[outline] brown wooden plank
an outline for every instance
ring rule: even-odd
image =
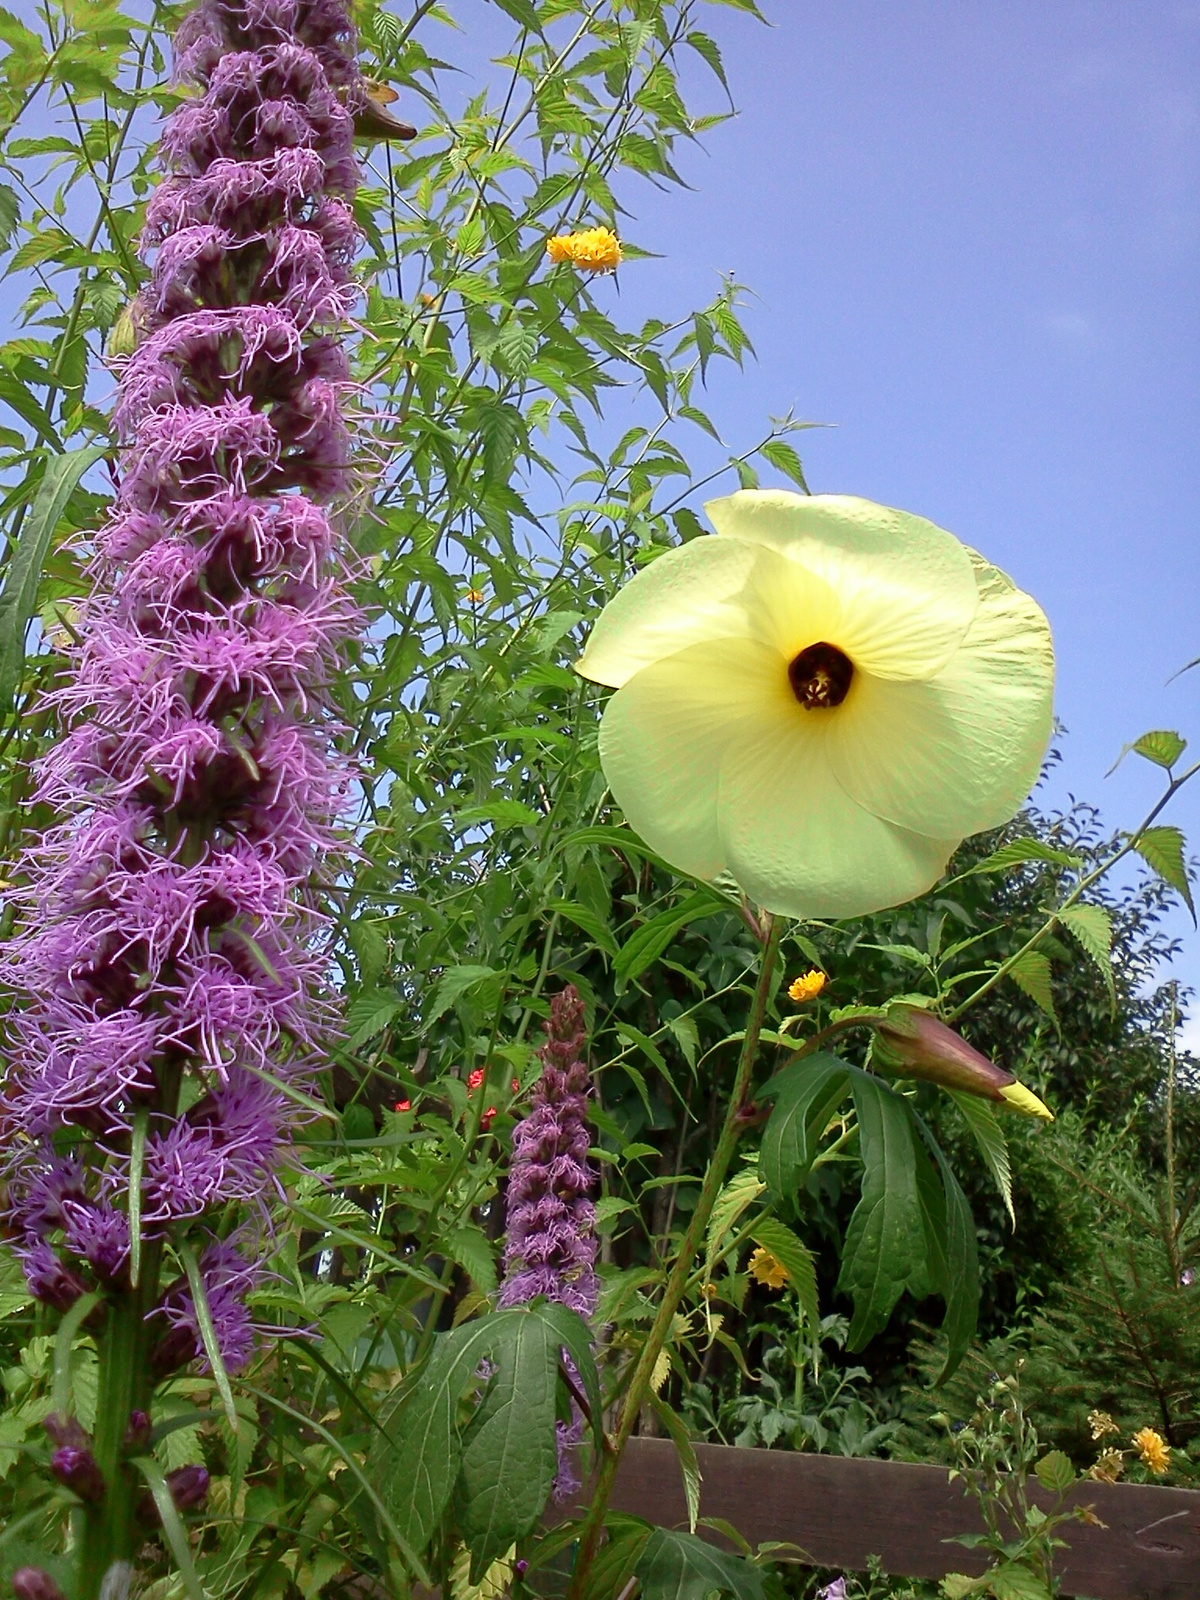
[[[980,1572],[984,1564],[977,1554],[945,1539],[982,1528],[976,1507],[940,1467],[800,1453],[696,1444],[702,1476],[701,1515],[726,1518],[754,1545],[767,1540],[791,1541],[805,1549],[816,1565],[848,1570],[864,1570],[869,1556],[877,1554],[886,1573],[936,1579],[949,1571]],[[1076,1492],[1080,1503],[1091,1505],[1106,1527],[1069,1524],[1062,1531],[1070,1547],[1058,1556],[1064,1594],[1099,1600],[1200,1600],[1200,1492],[1144,1485],[1110,1485],[1088,1482]],[[616,1482],[614,1506],[664,1526],[686,1526],[686,1507],[678,1463],[670,1441],[648,1438],[630,1439]],[[1045,1506],[1050,1498],[1039,1494],[1032,1497]]]

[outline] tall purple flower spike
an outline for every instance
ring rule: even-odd
[[[598,1175],[587,1154],[591,1142],[586,1119],[590,1080],[586,1060],[585,1006],[574,986],[569,986],[552,1000],[546,1041],[538,1053],[544,1069],[533,1090],[531,1112],[515,1127],[507,1196],[507,1236],[504,1277],[497,1300],[501,1308],[521,1304],[542,1296],[590,1318],[597,1302],[595,1207],[589,1196]],[[559,1463],[553,1498],[562,1503],[579,1490],[573,1448],[582,1437],[582,1417],[575,1410],[571,1424],[558,1424]]]
[[[91,592],[78,618],[73,680],[53,697],[68,730],[37,771],[37,797],[62,818],[24,862],[23,933],[4,951],[7,977],[26,1002],[10,1019],[0,1109],[7,1216],[33,1295],[61,1310],[95,1288],[136,1306],[147,1378],[203,1356],[200,1323],[186,1280],[160,1288],[163,1240],[192,1240],[223,1362],[234,1371],[250,1357],[254,1336],[244,1302],[256,1269],[212,1230],[216,1212],[232,1201],[263,1210],[297,1110],[286,1088],[308,1083],[334,1010],[322,984],[324,923],[315,891],[319,863],[335,862],[349,780],[326,690],[343,641],[358,625],[327,504],[348,489],[349,439],[342,412],[351,381],[339,329],[355,301],[353,109],[364,99],[347,0],[203,0],[178,29],[175,73],[201,90],[169,118],[160,141],[166,175],[148,203],[143,240],[151,274],[134,307],[141,342],[121,370],[114,420],[120,449],[118,494],[90,561]],[[131,1285],[130,1176],[139,1149],[142,1283]]]

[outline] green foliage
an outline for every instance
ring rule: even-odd
[[[601,696],[570,669],[596,612],[636,569],[702,530],[698,509],[709,487],[775,478],[806,488],[791,415],[726,445],[705,409],[705,387],[751,354],[732,281],[706,307],[628,326],[613,281],[545,264],[545,238],[576,226],[622,223],[628,273],[646,271],[631,217],[641,182],[677,183],[680,151],[729,113],[717,13],[695,0],[495,0],[514,28],[491,82],[456,113],[457,7],[419,2],[393,12],[369,0],[357,7],[366,71],[402,91],[418,140],[370,147],[357,216],[366,238],[355,371],[370,402],[346,528],[361,564],[357,596],[370,620],[335,688],[360,778],[350,857],[326,903],[347,1025],[305,1129],[304,1161],[274,1205],[271,1268],[251,1310],[285,1334],[239,1377],[182,1375],[159,1389],[144,1477],[160,1503],[163,1472],[203,1460],[214,1476],[207,1509],[165,1524],[168,1546],[143,1575],[151,1600],[192,1592],[266,1600],[406,1593],[413,1577],[483,1587],[515,1550],[544,1576],[571,1534],[537,1536],[569,1395],[563,1350],[592,1422],[615,1403],[641,1350],[718,1140],[760,957],[757,923],[730,887],[682,884],[614,814],[595,753]],[[1069,1301],[1047,1298],[1056,1271],[1095,1301],[1079,1248],[1087,1188],[1047,1178],[1062,1147],[987,1107],[874,1075],[867,1043],[878,1008],[912,990],[1092,1132],[1118,1122],[1151,1152],[1168,1028],[1161,997],[1143,993],[1164,948],[1153,923],[1172,892],[1192,903],[1186,840],[1160,821],[1109,842],[1079,813],[1019,822],[960,851],[949,878],[921,902],[854,923],[786,930],[782,959],[825,969],[829,992],[800,1013],[771,988],[755,1104],[744,1108],[743,1166],[722,1188],[669,1330],[644,1420],[674,1438],[696,1512],[687,1432],[859,1454],[882,1449],[900,1424],[885,1382],[905,1360],[913,1309],[939,1296],[946,1313],[936,1372],[955,1365],[975,1326],[979,1246],[986,1338],[1007,1315],[1022,1277],[1069,1340]],[[133,18],[111,0],[56,0],[34,19],[0,13],[0,232],[22,309],[0,356],[0,838],[9,874],[48,814],[29,805],[29,763],[62,733],[52,701],[90,541],[107,505],[104,354],[137,341],[130,303],[145,279],[134,245],[152,179],[155,127],[182,92],[164,85],[169,6]],[[570,981],[586,999],[593,1076],[605,1347],[598,1372],[581,1323],[556,1307],[493,1310],[510,1134],[538,1068],[533,1052],[551,994]],[[8,1252],[0,1253],[0,1576],[61,1546],[70,1505],[46,1475],[41,1418],[65,1397],[87,1426],[97,1403],[92,1337],[31,1303]],[[609,1600],[636,1578],[647,1600],[724,1593],[761,1600],[766,1565],[630,1519],[613,1519],[588,1594]],[[1123,1315],[1146,1280],[1131,1227],[1105,1259]],[[1179,786],[1183,739],[1152,732],[1131,746]],[[790,1289],[771,1296],[744,1269],[755,1243],[788,1268]],[[1151,884],[1110,894],[1105,874],[1137,853],[1157,875]],[[1165,1352],[1183,1299],[1180,1268],[1157,1322]]]

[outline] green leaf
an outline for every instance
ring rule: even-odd
[[[656,1527],[647,1540],[633,1570],[641,1582],[641,1600],[707,1600],[714,1590],[735,1596],[737,1600],[766,1600],[762,1574],[753,1563],[725,1552],[692,1535]]]
[[[458,822],[469,827],[484,822],[491,822],[500,832],[519,827],[537,826],[545,820],[542,815],[518,800],[505,798],[482,804],[465,807],[456,813]]]
[[[680,904],[656,915],[635,931],[618,951],[613,964],[613,970],[618,992],[624,989],[661,956],[681,929],[692,922],[711,915],[724,908],[725,902],[711,891],[698,889]]]
[[[557,1374],[559,1344],[546,1320],[533,1313],[507,1320],[503,1335],[490,1351],[496,1370],[465,1438],[456,1497],[459,1506],[462,1532],[472,1550],[471,1581],[477,1584],[491,1562],[532,1529],[547,1500],[558,1467],[555,1430]]]
[[[1136,740],[1129,748],[1152,763],[1169,770],[1182,755],[1187,746],[1187,741],[1176,732],[1167,730],[1154,730],[1146,733]]]
[[[404,1008],[404,1002],[395,991],[371,990],[356,996],[347,1008],[346,1023],[349,1032],[347,1050],[356,1051],[382,1033]]]
[[[727,1181],[718,1194],[710,1216],[707,1233],[704,1275],[706,1282],[710,1278],[723,1241],[743,1213],[766,1188],[756,1166],[747,1166]]]
[[[809,492],[800,458],[794,447],[780,438],[766,442],[761,448],[761,454],[766,460],[793,481],[805,494]]]
[[[64,1418],[73,1412],[72,1397],[72,1355],[74,1340],[85,1319],[94,1310],[100,1299],[98,1292],[81,1296],[63,1316],[56,1334],[55,1343],[52,1386],[52,1410]]]
[[[428,1014],[424,1017],[425,1026],[429,1027],[448,1010],[474,988],[497,974],[491,966],[475,964],[465,964],[448,968],[440,977]]]
[[[236,1432],[238,1425],[238,1413],[209,1306],[205,1286],[198,1262],[190,1246],[180,1244],[177,1248],[184,1265],[202,1343],[231,1429]]]
[[[1111,957],[1112,935],[1112,922],[1110,914],[1101,906],[1076,904],[1065,908],[1057,913],[1058,922],[1070,931],[1095,964],[1105,982],[1109,995],[1112,1012],[1116,1013],[1117,999]]]
[[[1069,869],[1078,869],[1082,864],[1082,860],[1077,854],[1052,846],[1037,838],[1019,838],[1005,844],[972,868],[965,875],[1006,871],[1013,866],[1034,861],[1059,865]]]
[[[771,1253],[786,1270],[792,1287],[798,1295],[800,1306],[811,1336],[816,1339],[820,1321],[814,1258],[808,1248],[790,1228],[775,1217],[767,1216],[756,1220],[750,1230],[751,1239]]]
[[[107,453],[105,447],[94,446],[48,458],[41,481],[11,557],[0,602],[0,708],[10,704],[18,688],[25,656],[25,636],[28,625],[36,610],[39,584],[52,539],[67,503],[84,473]]]
[[[1051,984],[1052,969],[1050,959],[1040,951],[1030,950],[1022,953],[1009,967],[1007,975],[1027,995],[1058,1025]]]
[[[1062,1450],[1051,1450],[1036,1463],[1034,1470],[1039,1482],[1049,1492],[1059,1494],[1064,1493],[1076,1481],[1077,1473],[1071,1460]]]
[[[837,1288],[854,1300],[854,1312],[846,1347],[856,1352],[887,1325],[893,1307],[906,1287],[926,1284],[925,1232],[917,1185],[916,1153],[909,1109],[903,1098],[856,1068],[851,1080],[860,1132],[861,1149],[864,1166],[861,1198],[848,1224]]]
[[[695,1533],[699,1513],[701,1476],[694,1446],[682,1419],[662,1396],[651,1391],[648,1396],[651,1406],[666,1430],[675,1448],[683,1479],[690,1532]]]
[[[971,1131],[1002,1196],[1012,1227],[1016,1226],[1012,1195],[1011,1169],[1007,1141],[994,1106],[980,1097],[960,1091],[947,1090]]]
[[[986,1574],[987,1583],[995,1600],[1052,1600],[1051,1592],[1040,1578],[1027,1566],[1013,1562],[1000,1565]]]
[[[1157,826],[1146,829],[1134,839],[1134,848],[1157,874],[1182,896],[1195,922],[1196,914],[1185,857],[1186,847],[1183,832],[1175,826]]]
[[[368,1459],[370,1474],[404,1538],[415,1551],[423,1550],[440,1522],[458,1474],[462,1446],[455,1419],[460,1396],[494,1341],[496,1317],[485,1317],[440,1336],[428,1361],[409,1378],[380,1416],[381,1429]]]
[[[497,1278],[495,1262],[491,1246],[483,1230],[471,1223],[455,1229],[443,1237],[446,1255],[466,1271],[481,1294],[489,1297],[496,1288]]]
[[[849,1069],[838,1057],[820,1052],[789,1065],[768,1082],[761,1094],[775,1099],[774,1108],[764,1130],[760,1158],[761,1173],[776,1198],[790,1197],[804,1182],[817,1153],[821,1137],[839,1104],[844,1099],[849,1081]]]

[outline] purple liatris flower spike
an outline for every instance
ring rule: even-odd
[[[51,696],[65,732],[38,767],[36,799],[60,818],[22,864],[18,934],[3,951],[4,975],[23,1000],[8,1019],[0,1120],[5,1216],[34,1296],[63,1311],[91,1290],[137,1306],[145,1377],[110,1424],[117,1438],[148,1401],[150,1377],[206,1357],[199,1313],[184,1277],[163,1291],[157,1277],[177,1245],[194,1250],[222,1361],[234,1371],[250,1357],[255,1334],[244,1301],[257,1273],[215,1226],[235,1202],[263,1214],[295,1115],[334,1009],[324,987],[319,877],[334,870],[350,770],[337,754],[328,689],[344,639],[359,626],[328,506],[349,488],[349,436],[342,412],[351,383],[341,327],[355,302],[353,110],[363,96],[347,0],[201,0],[176,35],[176,76],[195,90],[164,125],[160,150],[166,174],[148,202],[142,245],[150,274],[135,303],[139,345],[122,365],[113,423],[120,448],[115,502],[90,551],[91,591],[79,610],[70,681]],[[54,1469],[84,1497],[96,1488],[75,1445]]]
[[[588,1317],[595,1311],[597,1292],[594,1205],[589,1197],[597,1176],[588,1156],[590,1141],[586,1117],[590,1081],[587,1065],[584,1005],[575,988],[569,985],[552,1001],[546,1041],[538,1052],[544,1070],[533,1089],[531,1110],[513,1131],[513,1153],[507,1188],[507,1235],[504,1278],[497,1297],[500,1307],[513,1306],[543,1296]],[[582,1437],[582,1418],[576,1413],[571,1424],[559,1424],[559,1468],[553,1496],[563,1502],[579,1488],[571,1449]]]

